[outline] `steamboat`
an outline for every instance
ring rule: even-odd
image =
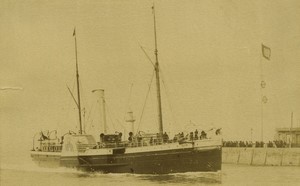
[[[33,148],[31,152],[32,161],[43,167],[65,167],[74,168],[86,171],[99,171],[105,173],[126,173],[149,174],[161,174],[191,172],[215,172],[221,170],[222,139],[218,136],[220,130],[216,130],[215,137],[207,138],[204,131],[198,137],[198,132],[192,133],[187,137],[182,135],[178,135],[173,139],[169,139],[166,133],[163,129],[162,108],[161,104],[160,79],[156,32],[156,24],[154,6],[153,7],[155,50],[155,62],[154,67],[156,79],[156,85],[158,108],[158,114],[159,132],[154,134],[130,132],[128,140],[122,140],[122,133],[114,134],[100,133],[98,140],[92,135],[86,134],[82,128],[82,119],[79,84],[79,76],[77,56],[77,46],[75,28],[73,35],[75,39],[76,69],[77,93],[77,99],[73,98],[78,108],[79,126],[79,133],[75,133],[70,131],[60,138],[52,138],[50,134],[46,135],[43,132],[37,133],[41,135],[38,140],[39,144],[35,144],[37,134],[33,138]]]

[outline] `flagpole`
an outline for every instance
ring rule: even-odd
[[[261,88],[260,86],[261,92],[261,141],[264,141],[264,104],[266,104],[268,100],[266,96],[263,95],[264,93],[263,89],[266,87],[266,82],[264,80],[263,62],[263,58],[264,58],[269,61],[270,61],[271,53],[271,48],[270,48],[262,43],[261,46],[262,52],[262,56],[260,57],[261,77]]]
[[[79,128],[79,134],[82,134],[82,124],[81,109],[80,94],[79,79],[78,63],[77,51],[77,47],[76,32],[76,28],[74,28],[73,37],[74,35],[75,43],[75,48],[76,64],[76,75],[77,87],[78,103],[78,107],[79,121],[80,130]]]
[[[261,84],[260,89],[261,97],[260,95],[261,99],[260,97],[261,107],[261,141],[265,140],[264,139],[263,129],[264,123],[264,112],[263,103],[264,105],[263,98],[264,98],[263,93],[263,87],[264,89],[263,84],[264,80],[263,71],[262,56],[260,56],[260,66],[261,70],[260,68]]]

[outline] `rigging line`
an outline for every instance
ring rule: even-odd
[[[154,48],[148,47],[147,47],[140,45],[141,46],[142,46],[145,51],[153,52]],[[140,44],[140,43],[139,42],[139,44]]]
[[[90,111],[90,115],[93,115],[95,119],[95,114],[96,110],[95,112],[96,108],[95,110],[95,104],[97,103],[93,104],[93,106]],[[90,130],[95,127],[94,124],[94,119],[91,119],[91,121],[88,127],[89,131]]]
[[[82,99],[81,106],[82,104],[83,108],[81,108],[81,111],[85,112],[85,106],[83,105],[87,105],[86,93],[85,95],[84,90],[82,86],[84,84],[81,83],[81,79],[79,79],[79,89],[80,87],[82,91],[81,96],[81,101]],[[84,119],[82,124],[85,126],[82,128],[86,128],[86,118],[82,118]],[[81,113],[84,115],[85,115],[85,113]]]
[[[67,117],[64,117],[68,120],[69,120],[68,118],[70,117],[70,113],[73,107],[71,107],[71,102],[72,102],[69,98],[68,101],[67,105],[64,110],[65,110],[67,111],[65,116]],[[73,78],[71,78],[71,82],[73,82],[73,85],[71,90],[73,91],[71,92],[74,92],[75,82],[75,78],[74,76],[70,76]],[[60,126],[64,125],[61,123],[66,123],[62,121],[64,119],[60,119],[60,121],[58,123],[59,127]],[[69,63],[74,59],[70,59],[68,63]]]
[[[93,101],[89,111],[88,110],[87,118],[87,122],[88,120],[86,127],[86,129],[91,130],[92,126],[93,128],[94,117],[95,119],[95,114],[94,114],[96,109],[95,108],[96,102]]]
[[[71,90],[73,92],[74,91],[75,83],[75,78],[73,78],[73,86]],[[69,99],[68,106],[70,109],[67,110],[69,110],[68,114],[68,116],[71,109],[70,107],[72,106],[70,106],[71,102]]]
[[[88,113],[86,119],[86,129],[89,124],[89,129],[91,125],[92,125],[93,121],[94,120],[90,120],[91,113],[94,108],[95,104],[95,102],[93,102],[89,110],[88,109]]]
[[[84,90],[82,86],[84,84],[81,83],[81,79],[79,79],[80,85],[80,87],[82,91],[83,92],[81,96],[86,106],[87,103],[86,94],[85,95]]]
[[[67,109],[67,113],[66,118],[68,119],[70,117],[70,113],[72,109],[71,108],[71,101],[69,98]],[[75,84],[75,80],[74,79],[76,78],[72,78],[73,80],[73,84],[72,91],[74,91]],[[75,129],[77,126],[76,124]],[[77,119],[76,121],[78,122]]]
[[[165,93],[167,98],[168,105],[171,112],[171,115],[174,123],[176,126],[176,122],[173,111],[171,104],[169,93],[165,82],[162,69],[160,67],[160,70],[162,78],[163,85],[165,89]]]
[[[73,100],[77,106],[78,109],[79,107],[79,106],[72,92],[68,86],[69,85],[66,85],[68,90],[70,94],[73,99]]]
[[[141,49],[144,53],[153,66],[154,68],[155,66],[153,62],[149,56],[144,49],[143,46],[142,47],[139,43]]]
[[[115,125],[112,118],[113,116],[112,115],[114,114],[111,113],[107,103],[107,101],[105,101],[106,106],[108,115],[109,115],[110,120],[113,126],[114,130],[116,130],[116,126]]]
[[[94,109],[95,103],[94,101],[91,106],[87,115],[87,120],[89,120],[91,115],[92,110]]]
[[[155,71],[155,70],[154,68],[152,75],[151,81],[150,82],[148,91],[146,97],[143,107],[142,112],[140,118],[139,125],[138,123],[137,131],[139,131],[140,126],[142,119],[144,111],[148,97],[151,89],[151,85],[154,77]]]
[[[123,129],[127,129],[126,128],[117,118],[116,121]]]

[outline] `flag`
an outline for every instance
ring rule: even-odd
[[[262,44],[262,53],[263,57],[267,59],[268,60],[270,60],[271,54],[271,49],[268,47]]]
[[[76,34],[75,28],[74,27],[73,36],[77,35]]]

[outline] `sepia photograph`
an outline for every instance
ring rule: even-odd
[[[98,185],[187,185],[300,185],[300,0],[251,0],[247,1],[231,0],[34,0],[1,0],[0,5],[0,186],[22,185],[26,186],[41,185],[61,186]]]

